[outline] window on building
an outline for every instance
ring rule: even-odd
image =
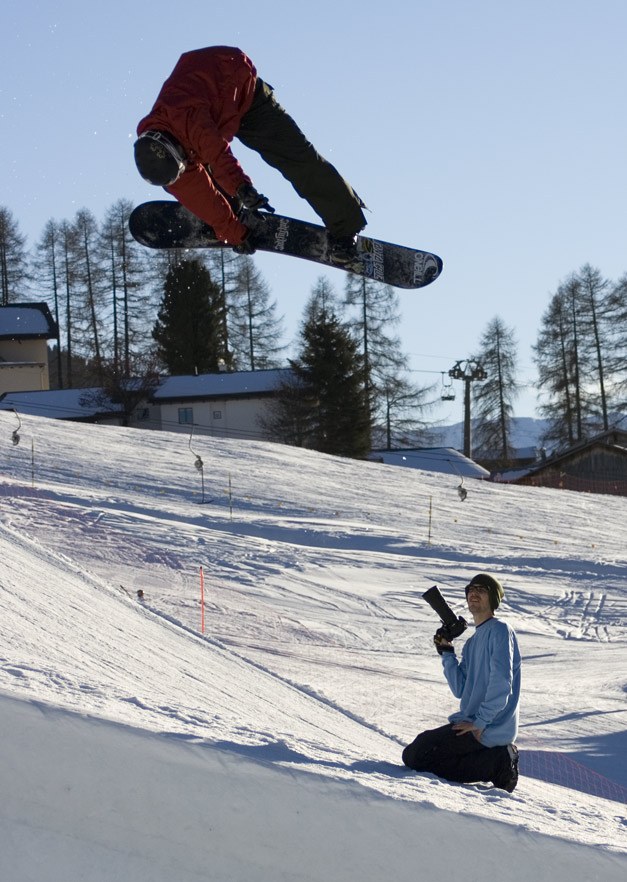
[[[178,408],[178,418],[179,424],[193,424],[193,408]]]
[[[218,420],[222,419],[222,411],[213,411],[213,418],[214,420]]]

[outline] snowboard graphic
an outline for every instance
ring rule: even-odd
[[[347,264],[335,263],[330,256],[329,237],[326,228],[315,224],[268,213],[245,211],[241,215],[241,221],[253,230],[255,248],[259,251],[284,254],[316,262],[399,288],[412,289],[423,287],[437,279],[442,270],[442,260],[435,254],[389,243],[362,236],[358,237],[355,260]],[[232,247],[217,239],[213,229],[176,201],[154,201],[138,205],[129,218],[129,228],[132,235],[140,244],[157,249],[183,249]]]

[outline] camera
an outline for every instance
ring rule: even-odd
[[[464,618],[456,616],[440,592],[437,586],[433,586],[421,595],[439,616],[442,622],[442,626],[436,632],[434,639],[437,647],[442,639],[451,642],[465,631],[468,626],[468,624]]]

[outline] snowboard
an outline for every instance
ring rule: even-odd
[[[347,264],[336,263],[331,260],[329,234],[323,226],[274,214],[244,210],[240,216],[242,222],[253,230],[255,248],[259,251],[289,255],[346,271],[399,288],[414,289],[430,284],[441,274],[442,260],[435,254],[385,242],[363,236],[358,236],[355,260]],[[143,203],[135,208],[129,218],[129,228],[132,236],[141,244],[154,249],[184,249],[232,247],[218,240],[212,228],[193,214],[178,202],[165,200]]]

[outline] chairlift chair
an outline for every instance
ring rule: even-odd
[[[19,432],[22,426],[21,419],[16,409],[12,408],[15,415],[18,421],[18,425],[16,429],[12,433],[12,442],[14,446],[19,445],[21,438]]]
[[[453,387],[453,382],[451,378],[449,383],[445,383],[445,375],[442,371],[442,385],[441,400],[446,401],[454,401],[456,396]]]

